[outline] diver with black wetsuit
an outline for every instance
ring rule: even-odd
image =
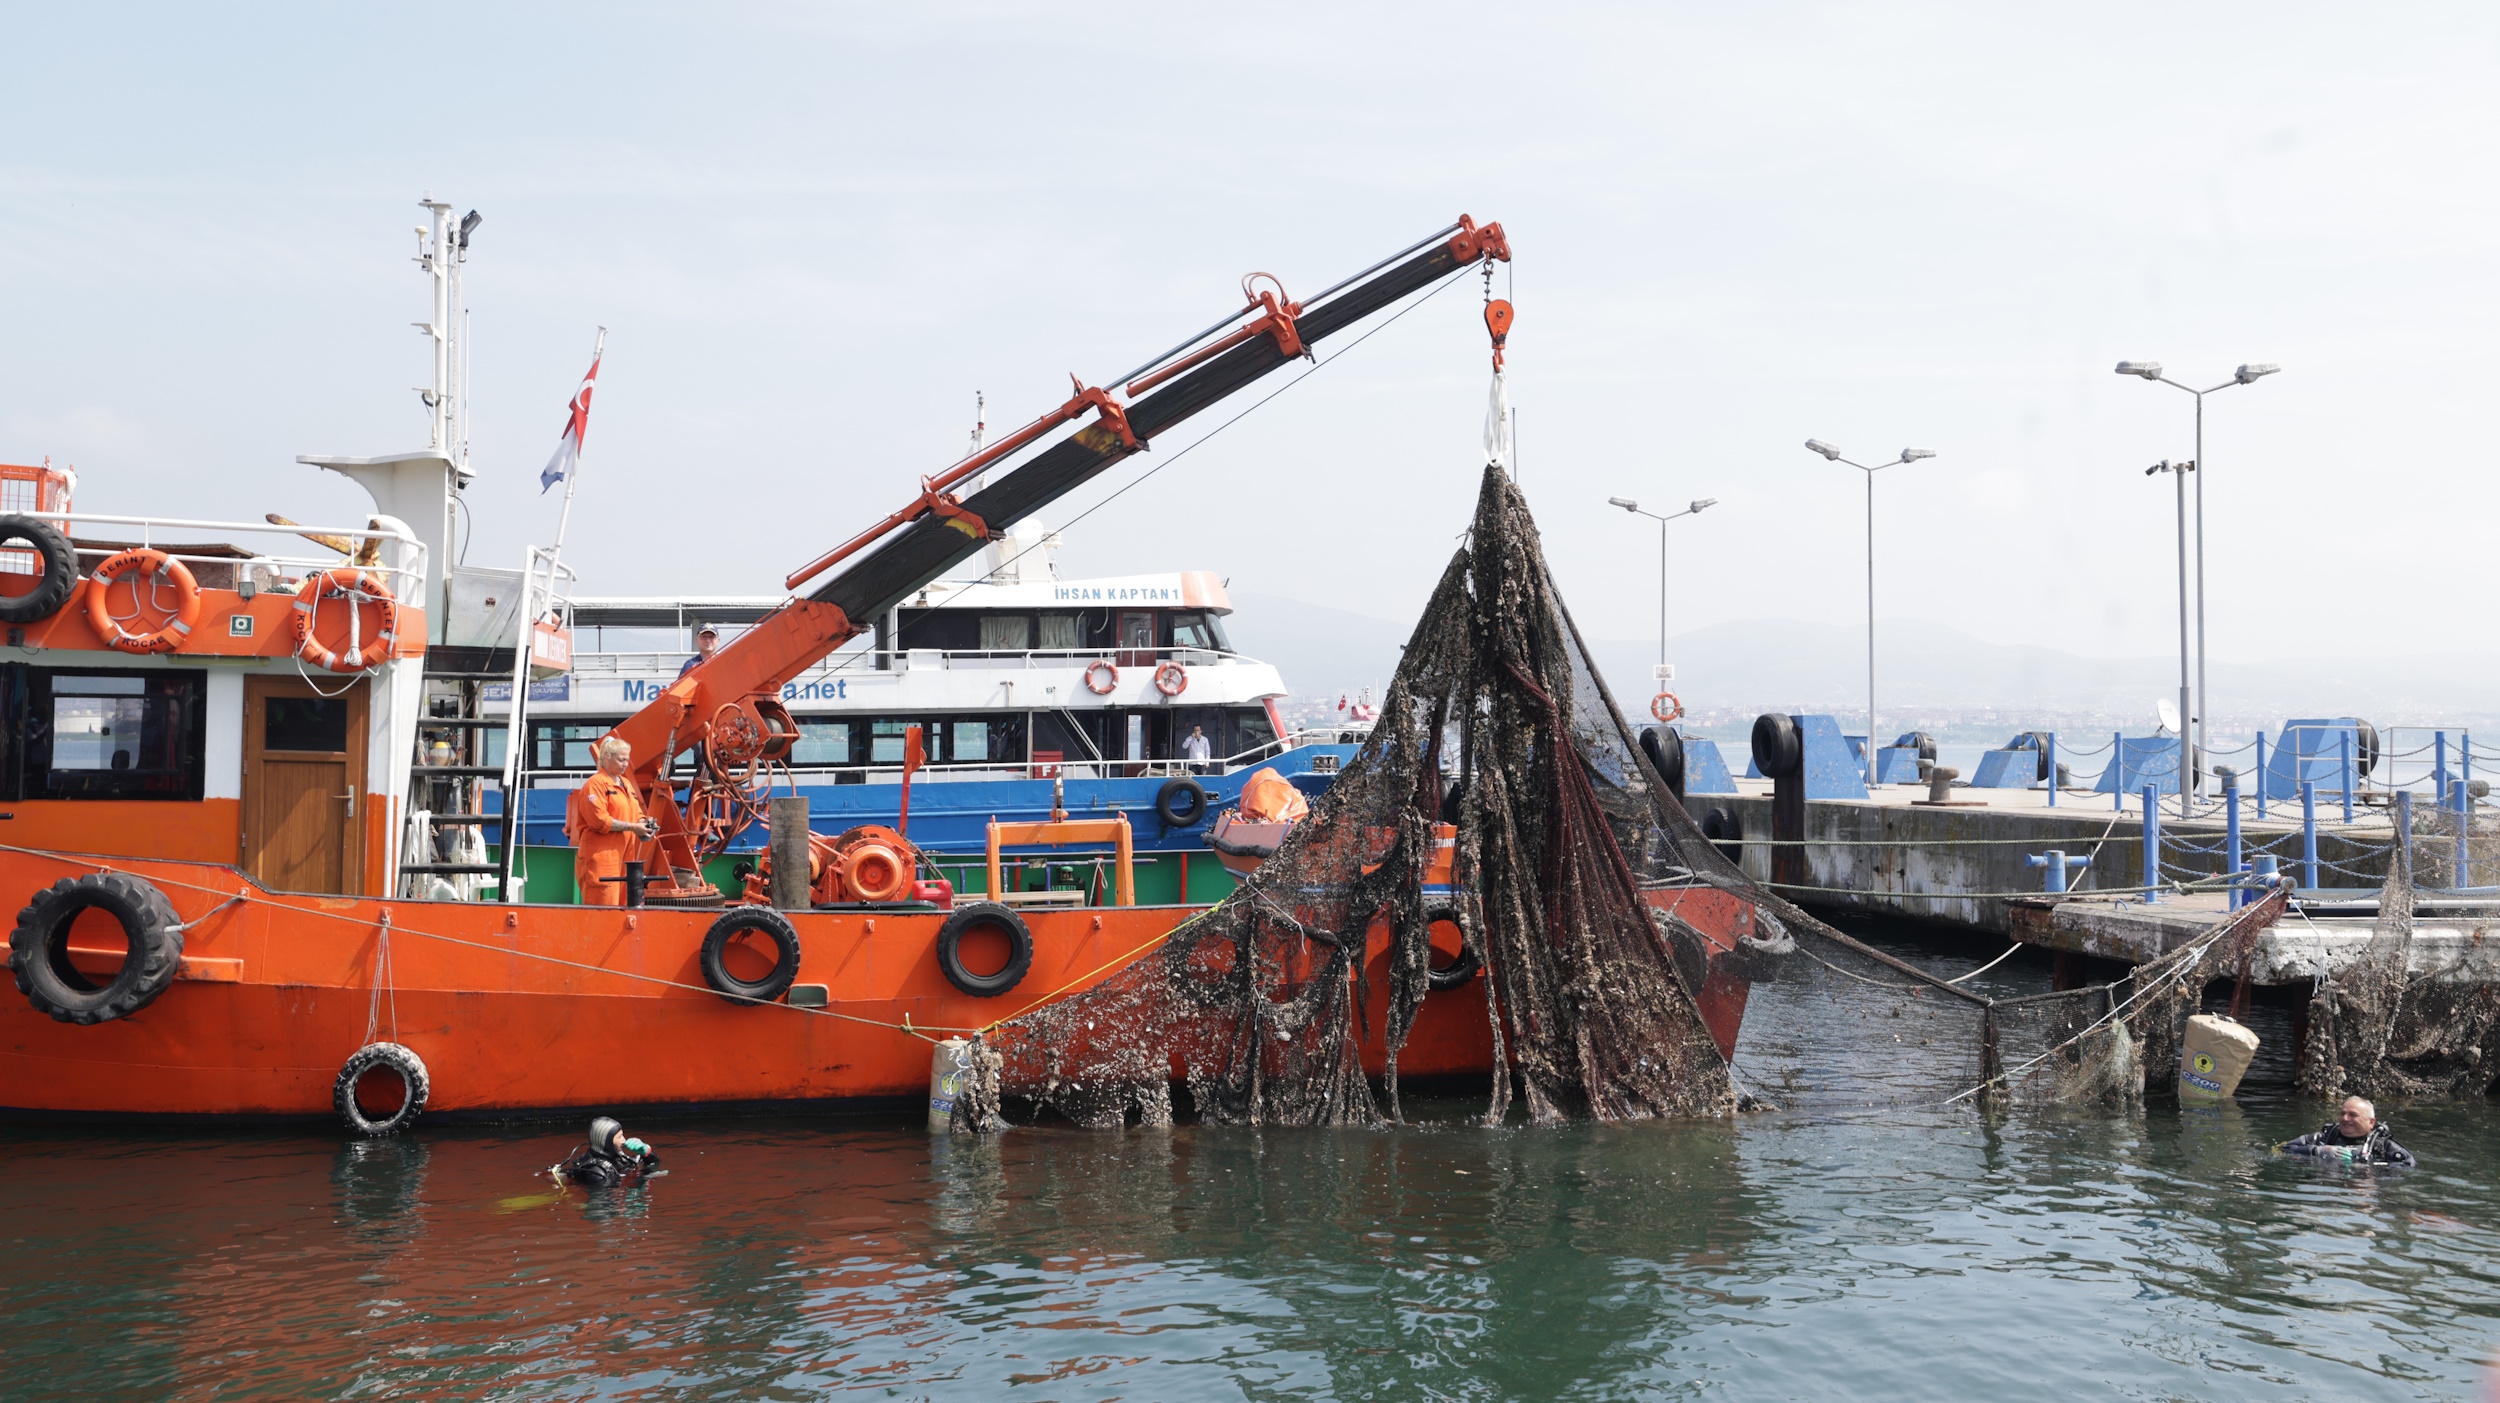
[[[2336,1121],[2279,1146],[2285,1152],[2327,1158],[2337,1158],[2352,1162],[2412,1166],[2418,1163],[2412,1153],[2393,1141],[2389,1126],[2376,1118],[2374,1104],[2356,1095],[2344,1101]]]
[[[659,1157],[644,1141],[627,1137],[622,1124],[610,1116],[600,1116],[591,1121],[589,1139],[552,1170],[562,1180],[590,1187],[607,1187],[638,1180],[658,1168]]]

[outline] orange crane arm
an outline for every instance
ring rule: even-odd
[[[1023,429],[923,482],[919,497],[861,534],[789,575],[793,590],[834,571],[807,596],[790,600],[673,684],[611,733],[631,745],[633,774],[662,830],[651,854],[654,881],[665,881],[670,870],[692,875],[702,855],[667,779],[675,758],[701,743],[715,766],[781,759],[797,737],[777,699],[781,687],[864,632],[883,613],[971,555],[980,544],[1148,445],[1154,437],[1311,351],[1312,345],[1413,293],[1469,267],[1511,257],[1500,224],[1479,225],[1463,214],[1456,223],[1320,293],[1307,308],[1274,292],[1253,292],[1247,305],[1111,383],[1138,397],[1124,404],[1109,391],[1077,383],[1070,400]],[[1090,412],[1095,420],[961,501],[945,490]],[[700,808],[706,780],[698,775],[688,809]]]

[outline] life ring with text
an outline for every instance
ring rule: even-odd
[[[1158,666],[1153,675],[1153,683],[1157,691],[1167,697],[1175,697],[1184,692],[1188,684],[1188,677],[1185,668],[1177,662],[1167,661]]]
[[[1685,711],[1680,700],[1673,692],[1661,691],[1653,698],[1650,709],[1653,716],[1660,723],[1671,723],[1681,718]]]
[[[388,658],[396,645],[398,617],[397,603],[379,574],[347,568],[319,572],[305,580],[293,608],[293,628],[299,659],[337,674],[369,671]],[[334,649],[322,641],[315,631],[319,606],[323,599],[346,600],[348,624],[344,646]],[[369,608],[374,627],[367,628]]]
[[[90,577],[86,606],[91,627],[112,648],[130,653],[149,654],[177,651],[187,643],[201,611],[201,591],[189,567],[161,551],[143,547],[122,551],[103,562]],[[110,611],[109,594],[113,586],[126,582],[131,586],[134,608],[129,615],[117,617]],[[125,626],[152,612],[165,620],[152,629],[137,631]],[[176,596],[169,605],[161,593],[170,584]]]
[[[1084,683],[1088,690],[1096,695],[1108,695],[1116,688],[1118,681],[1118,669],[1109,660],[1098,660],[1087,668],[1084,674]]]

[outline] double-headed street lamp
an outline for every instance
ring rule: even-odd
[[[2188,718],[2193,718],[2195,748],[2201,752],[2206,741],[2206,718],[2211,709],[2206,679],[2205,652],[2202,492],[2204,474],[2197,473],[2195,499],[2196,513],[2196,665],[2195,709],[2182,712],[2182,750],[2190,744],[2187,732]],[[2275,363],[2250,363],[2239,366],[2231,379],[2203,390],[2169,379],[2157,361],[2121,361],[2114,372],[2166,384],[2190,394],[2195,398],[2195,452],[2192,466],[2201,467],[2206,460],[2202,447],[2203,398],[2208,394],[2237,385],[2246,385],[2280,370]],[[2188,791],[2191,776],[2186,770],[2187,758],[2183,753],[2182,794]]]
[[[1865,477],[1867,510],[1867,625],[1869,686],[1868,705],[1869,722],[1866,748],[1867,776],[1869,785],[1877,783],[1877,747],[1875,689],[1875,640],[1873,490],[1874,474],[1882,469],[1934,457],[1934,450],[1919,448],[1904,448],[1894,461],[1870,466],[1847,459],[1838,448],[1818,439],[1808,439],[1804,446],[1828,460],[1842,463],[1861,470]]]
[[[1641,509],[1636,500],[1610,496],[1609,504],[1631,513],[1652,518],[1660,523],[1660,665],[1667,663],[1667,541],[1665,522],[1696,514],[1716,504],[1716,498],[1704,498],[1691,501],[1684,510],[1663,515]]]

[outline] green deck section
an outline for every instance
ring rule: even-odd
[[[1139,853],[1134,858],[1135,899],[1139,905],[1212,904],[1232,892],[1236,881],[1211,849],[1198,851]],[[1089,905],[1113,904],[1111,859],[1087,850],[1071,849],[1057,852],[1010,855],[1001,860],[1010,890],[1082,886],[1089,891]],[[566,846],[530,846],[521,849],[521,900],[537,904],[578,904],[581,896],[574,877],[574,850]],[[985,854],[923,854],[924,862],[953,883],[958,896],[984,895],[988,889]],[[733,853],[704,864],[704,877],[733,898],[742,890],[731,869],[753,855]]]

